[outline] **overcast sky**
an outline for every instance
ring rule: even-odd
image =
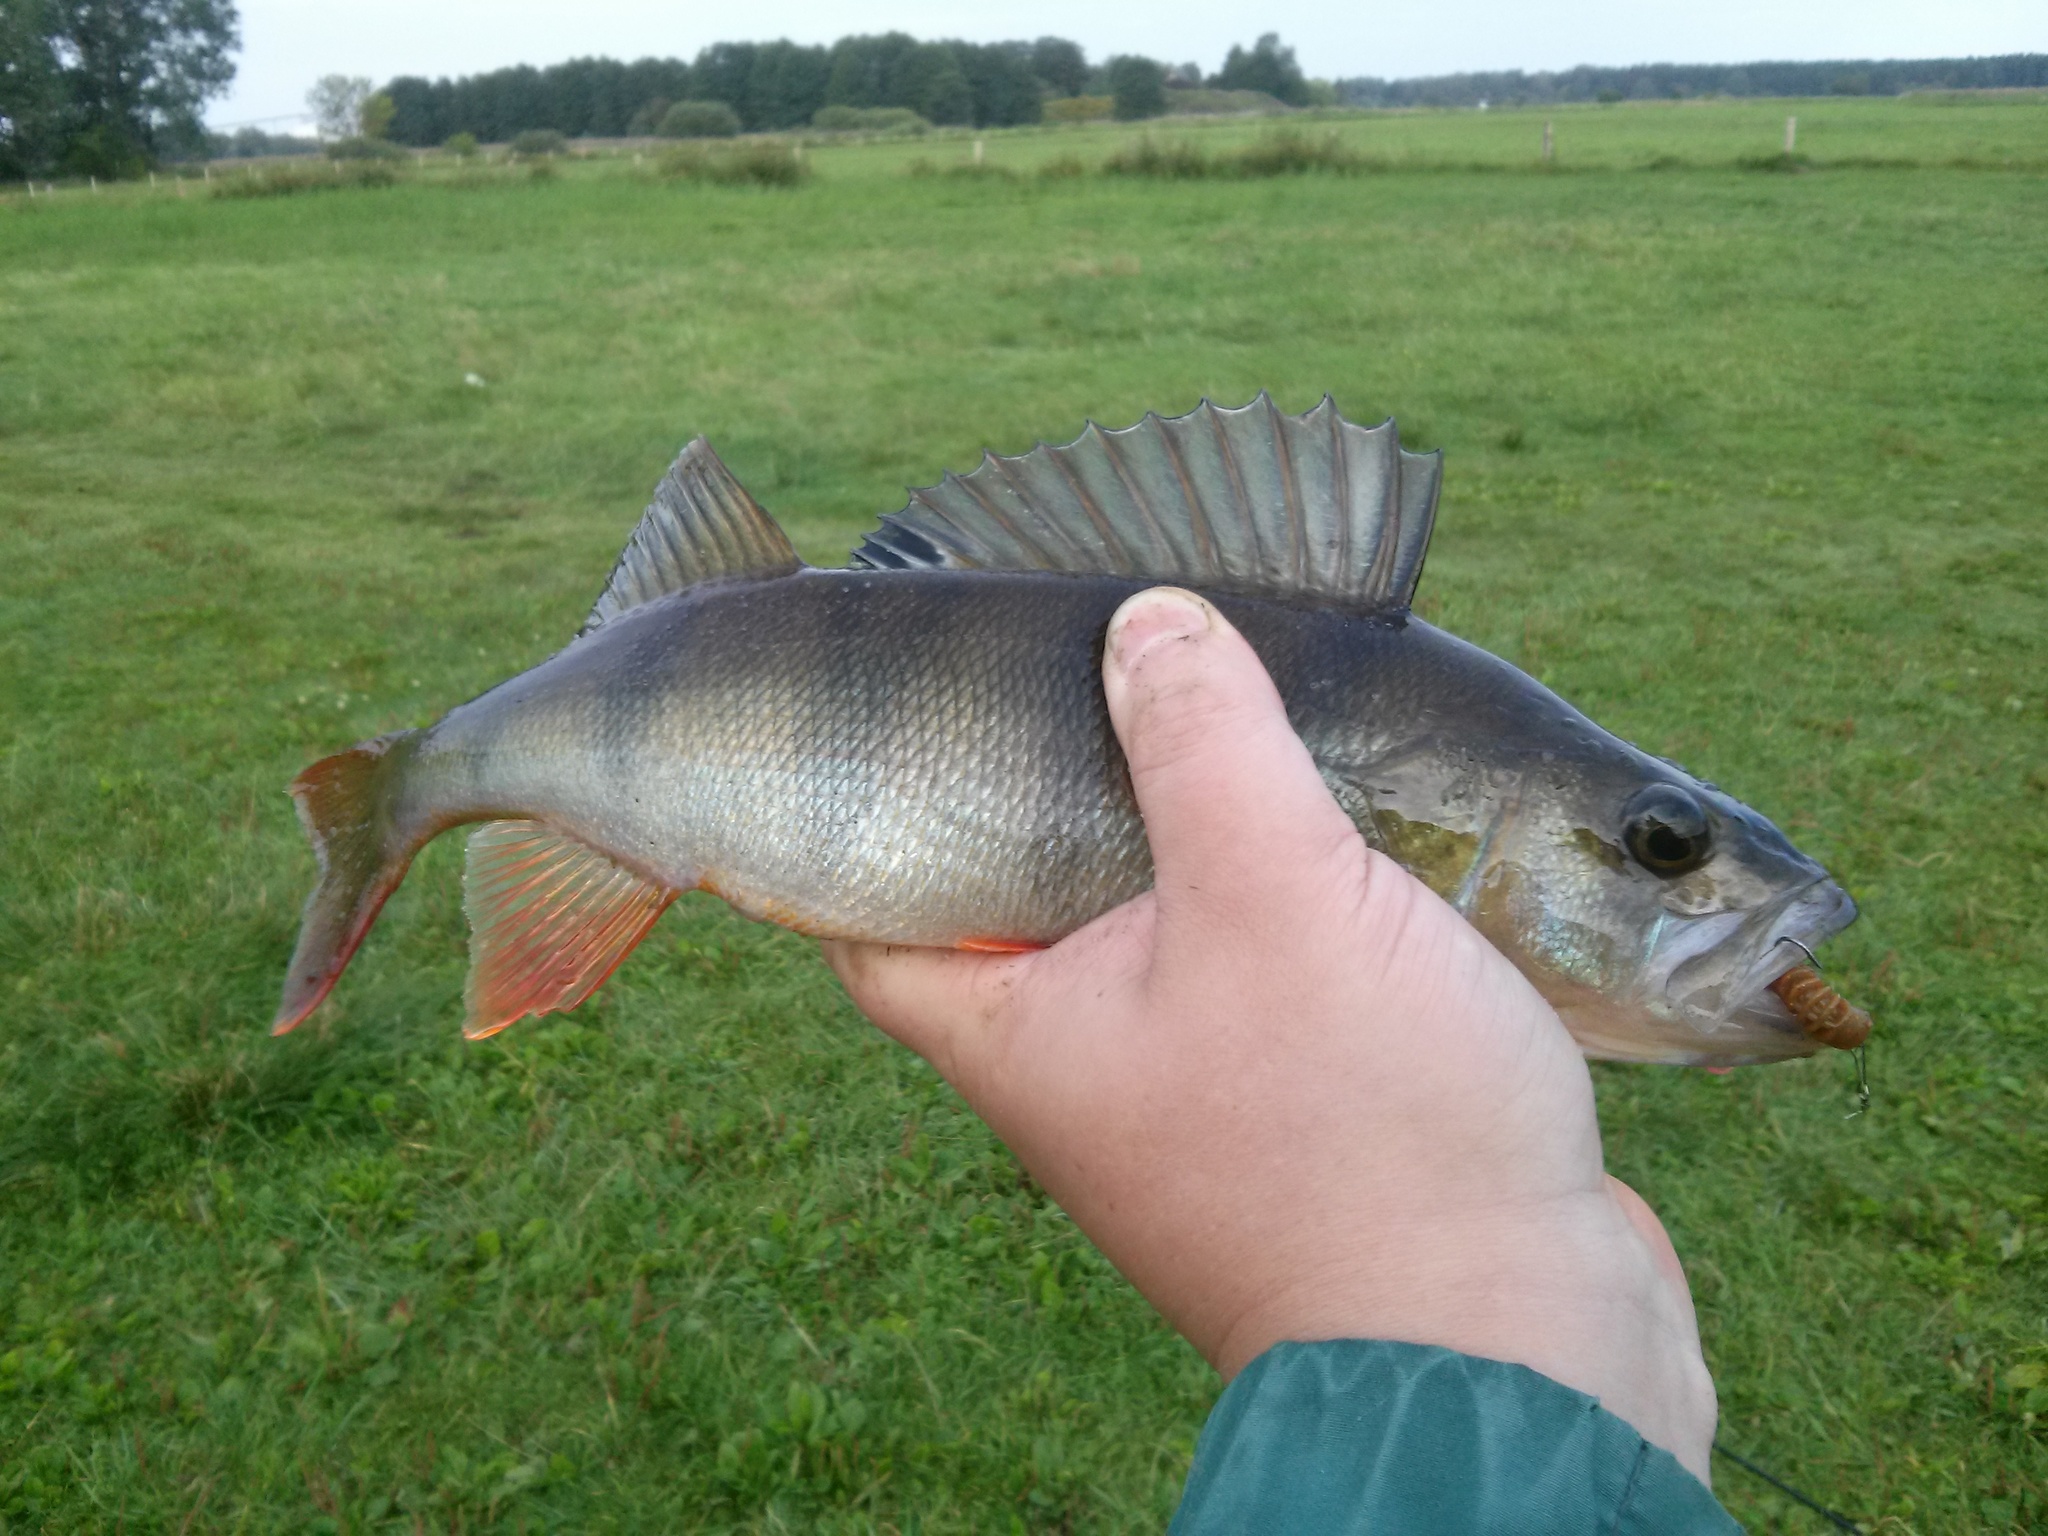
[[[606,0],[241,0],[243,43],[235,85],[206,114],[216,127],[303,112],[307,87],[326,72],[367,76],[380,83],[398,74],[459,75],[520,63],[544,65],[580,55],[691,57],[709,42],[782,38],[826,43],[848,33],[902,30],[924,38],[954,37],[977,41],[1056,35],[1078,40],[1093,60],[1126,51],[1215,69],[1230,45],[1277,27],[1310,75],[1403,77],[1482,69],[1556,69],[1579,63],[1724,62],[1775,59],[1940,57],[2048,50],[2048,0],[1555,0],[1545,5],[1523,0],[1297,0],[1283,7],[1214,0],[1029,0],[983,0],[971,7],[924,0],[754,0],[745,7]]]

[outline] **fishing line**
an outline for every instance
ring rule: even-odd
[[[1860,1045],[1854,1051],[1857,1075],[1857,1108],[1843,1118],[1854,1118],[1868,1110],[1871,1106],[1872,1098],[1867,1069],[1867,1047]]]
[[[1802,1505],[1820,1515],[1837,1529],[1863,1536],[1864,1528],[1853,1519],[1825,1506],[1716,1440],[1712,1447],[1714,1452],[1728,1459]]]

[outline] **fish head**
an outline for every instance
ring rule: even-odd
[[[1764,1062],[1811,1054],[1817,1047],[1768,985],[1855,919],[1855,904],[1841,886],[1761,813],[1683,770],[1609,737],[1599,750],[1526,765],[1498,802],[1499,820],[1459,905],[1544,993],[1587,1053],[1614,1059],[1712,1065]]]

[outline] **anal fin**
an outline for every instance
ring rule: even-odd
[[[486,1038],[522,1017],[572,1009],[587,999],[642,939],[677,892],[622,867],[595,848],[534,821],[512,820],[486,823],[469,835],[463,904],[471,926],[471,964],[466,990],[466,1038]]]

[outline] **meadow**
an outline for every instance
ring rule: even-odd
[[[428,850],[326,1009],[285,1040],[264,1032],[313,867],[281,788],[315,756],[436,714],[550,653],[573,633],[671,454],[701,431],[814,560],[835,564],[906,487],[1080,428],[1271,391],[1291,411],[1322,397],[1446,455],[1445,495],[1420,609],[1773,816],[1853,890],[1864,915],[1823,957],[1841,989],[1876,1013],[1867,1113],[1846,1056],[1733,1072],[1596,1067],[1610,1165],[1662,1213],[1690,1273],[1729,1445],[1878,1532],[2027,1531],[2048,1522],[2048,540],[2048,100],[2012,97],[1642,106],[1555,113],[1557,161],[1540,166],[1538,114],[1394,114],[1323,122],[1385,173],[1172,182],[1094,172],[1142,132],[1241,145],[1265,130],[1244,123],[989,134],[979,175],[964,138],[810,148],[807,183],[774,190],[662,181],[627,156],[473,175],[431,166],[390,186],[232,200],[137,186],[0,202],[0,1531],[1158,1531],[1171,1511],[1217,1378],[1160,1324],[928,1069],[863,1024],[805,941],[686,897],[590,1005],[472,1045],[457,1036],[464,951],[457,838]],[[1723,1461],[1716,1490],[1752,1531],[1812,1531],[1819,1520]],[[1800,115],[1801,174],[1769,174],[1787,114]]]

